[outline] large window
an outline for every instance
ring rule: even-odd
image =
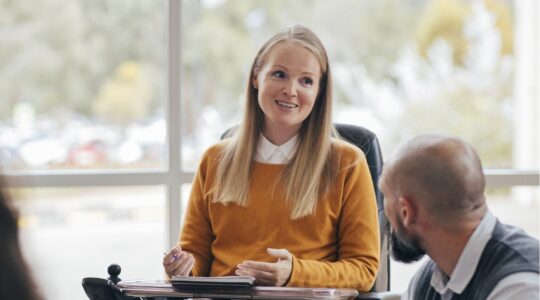
[[[52,274],[38,279],[47,298],[85,298],[79,279],[85,276],[105,277],[107,264],[115,262],[122,264],[122,278],[161,277],[161,252],[176,242],[193,175],[203,151],[218,139],[225,129],[239,123],[249,67],[260,44],[280,28],[297,23],[311,27],[327,46],[334,80],[334,121],[357,124],[373,130],[380,139],[384,157],[388,157],[399,142],[421,132],[438,132],[460,136],[473,143],[483,160],[488,183],[488,205],[502,221],[520,226],[538,238],[539,172],[539,121],[540,69],[538,63],[540,6],[535,1],[487,0],[383,1],[269,0],[158,0],[44,1],[30,5],[24,1],[2,0],[0,42],[0,167],[14,187],[12,194],[22,212],[21,227],[24,252],[35,274]],[[392,263],[392,290],[402,291],[415,267]]]
[[[0,52],[0,145],[3,168],[11,170],[145,168],[163,167],[166,127],[163,117],[166,95],[166,1],[129,1],[125,0],[75,1],[67,2],[54,0],[32,4],[14,1],[2,1],[0,42],[3,46]]]
[[[458,135],[470,141],[480,153],[487,168],[513,168],[514,137],[513,126],[513,111],[516,104],[514,82],[516,64],[515,53],[514,10],[513,1],[341,1],[331,4],[326,1],[295,1],[291,3],[279,1],[194,1],[184,0],[182,10],[182,64],[182,125],[185,143],[189,143],[191,151],[182,153],[186,168],[194,168],[201,153],[206,147],[216,141],[226,127],[239,122],[248,70],[256,51],[263,41],[281,27],[298,23],[307,25],[317,32],[328,49],[333,72],[335,99],[335,122],[359,124],[373,130],[379,137],[386,157],[400,141],[422,132],[439,132]]]

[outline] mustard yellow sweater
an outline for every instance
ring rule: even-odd
[[[376,201],[369,171],[364,155],[360,150],[342,141],[333,141],[333,151],[340,151],[340,171],[331,190],[323,199],[319,199],[315,214],[295,220],[290,220],[290,211],[283,197],[284,191],[276,183],[285,165],[268,164],[255,162],[247,207],[231,204],[226,206],[212,201],[211,196],[206,196],[214,183],[219,154],[224,146],[223,142],[215,145],[205,152],[195,177],[179,243],[182,249],[193,254],[196,260],[193,276],[217,276],[234,275],[236,265],[245,260],[276,262],[275,258],[267,254],[266,248],[285,248],[293,255],[292,271],[288,286],[320,287],[347,287],[367,291],[372,287],[378,268],[380,250]]]

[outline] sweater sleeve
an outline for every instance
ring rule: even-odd
[[[190,253],[195,257],[195,264],[192,270],[192,276],[209,276],[211,264],[213,259],[211,248],[212,242],[215,238],[212,230],[208,207],[207,191],[206,190],[208,185],[207,178],[208,169],[210,164],[208,151],[204,156],[195,175],[192,185],[191,192],[180,236],[179,243],[181,249]]]
[[[342,204],[338,226],[338,239],[336,261],[328,261],[306,260],[293,257],[293,266],[291,275],[287,286],[308,286],[312,287],[323,286],[329,286],[343,288],[354,288],[362,292],[369,291],[373,284],[377,273],[380,257],[380,243],[377,208],[374,190],[367,164],[363,153],[359,153],[360,157],[352,167],[347,168],[343,185]]]

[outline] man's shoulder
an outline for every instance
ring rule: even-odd
[[[473,278],[469,282],[465,290],[462,295],[482,295],[483,298],[493,290],[497,283],[514,274],[519,273],[538,273],[538,253],[539,245],[538,240],[528,235],[522,230],[516,227],[502,223],[497,221],[489,241],[481,255],[479,264],[474,272]],[[410,282],[408,289],[406,293],[410,297],[404,299],[414,299],[418,295],[425,295],[434,291],[431,286],[432,278],[437,266],[435,262],[428,258],[419,269]],[[510,287],[504,286],[505,292]]]
[[[508,253],[507,258],[513,260],[524,260],[528,263],[539,264],[539,258],[540,244],[538,240],[524,232],[521,228],[506,224],[497,221],[492,233],[492,236],[486,247],[488,252],[484,254],[488,256],[490,251],[503,251]],[[502,260],[501,263],[505,263]]]
[[[539,274],[532,272],[519,272],[510,275],[500,280],[490,293],[486,300],[511,299],[539,299],[539,290],[540,286],[539,281]]]
[[[497,221],[492,233],[492,238],[505,243],[528,243],[532,246],[536,246],[538,248],[539,244],[539,240],[529,235],[522,229],[518,227]]]
[[[516,227],[497,222],[492,232],[492,235],[485,247],[474,275],[466,290],[467,294],[473,294],[484,299],[491,293],[500,282],[516,273],[539,273],[539,249],[538,240],[528,235],[522,230]]]

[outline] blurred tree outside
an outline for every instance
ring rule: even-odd
[[[435,131],[458,135],[473,143],[490,166],[511,167],[511,111],[513,52],[512,1],[499,0],[371,1],[312,1],[300,0],[291,2],[275,1],[195,1],[183,0],[182,90],[184,134],[196,139],[206,135],[200,132],[211,130],[208,123],[200,124],[206,106],[216,107],[221,118],[233,124],[239,122],[248,69],[259,45],[279,29],[294,24],[303,24],[313,29],[327,47],[334,73],[335,106],[338,116],[350,112],[344,120],[366,126],[375,130],[381,136],[386,156],[401,141],[421,132]],[[207,145],[195,142],[201,152]]]
[[[135,62],[129,61],[121,64],[109,79],[103,84],[94,104],[94,109],[97,115],[101,116],[106,120],[123,128],[127,125],[148,115],[149,113],[149,107],[152,96],[149,83],[143,72],[141,66]]]
[[[464,35],[464,20],[470,13],[470,4],[464,1],[446,0],[434,0],[428,5],[420,19],[417,29],[416,36],[416,41],[420,54],[425,58],[429,49],[436,39],[443,39],[452,46],[454,63],[463,64],[463,59],[467,51],[467,42]]]
[[[194,148],[195,153],[200,153],[210,144],[219,138],[220,130],[238,122],[243,108],[243,99],[246,87],[249,69],[259,46],[279,29],[295,24],[303,24],[313,29],[320,37],[327,48],[332,63],[361,64],[372,77],[384,79],[388,68],[399,55],[399,46],[412,37],[415,12],[419,9],[417,2],[405,1],[358,1],[354,0],[332,1],[314,1],[308,0],[286,1],[282,0],[268,1],[257,0],[215,1],[194,1],[184,0],[182,8],[182,81],[181,86],[183,115],[182,120],[183,134]],[[368,105],[368,100],[357,96],[352,99],[346,96],[348,91],[337,81],[335,86],[336,102],[345,105]],[[203,112],[208,111],[208,107],[212,107],[219,112],[219,121],[207,122]],[[199,155],[192,156],[195,166]],[[211,136],[206,132],[214,130]],[[214,123],[221,125],[215,129]],[[205,139],[206,135],[214,138]],[[379,38],[386,35],[390,38]]]
[[[0,66],[0,154],[7,159],[4,165],[17,169],[85,167],[83,168],[124,167],[134,164],[137,157],[153,159],[142,164],[154,166],[161,160],[164,140],[155,141],[163,135],[155,134],[145,138],[143,132],[155,132],[160,125],[155,121],[163,117],[167,88],[166,55],[167,1],[98,0],[94,1],[73,0],[68,2],[57,0],[35,2],[29,1],[0,0]],[[131,147],[146,151],[141,155],[131,155],[131,161],[120,150],[126,144],[124,139],[130,139]],[[45,151],[39,149],[42,144],[61,149],[64,154],[55,159]],[[20,107],[28,107],[35,117],[22,124]],[[27,159],[39,155],[42,159],[31,161]],[[98,160],[85,157],[103,157]],[[117,128],[118,133],[109,128]]]
[[[433,0],[426,8],[420,18],[415,37],[417,46],[421,55],[425,58],[430,47],[436,39],[444,39],[452,46],[454,63],[459,64],[463,64],[468,50],[468,42],[465,36],[464,24],[472,13],[471,3],[476,3],[471,1],[459,0]],[[482,0],[483,4],[495,17],[495,25],[500,35],[501,41],[500,52],[502,55],[511,54],[513,47],[513,27],[510,7],[509,3],[498,0]]]
[[[0,0],[0,45],[0,79],[0,120],[10,117],[12,109],[17,102],[27,102],[35,106],[37,114],[54,114],[61,106],[74,113],[93,118],[93,100],[107,77],[124,61],[129,60],[144,64],[153,76],[148,76],[153,93],[152,108],[157,108],[163,100],[164,70],[165,43],[163,30],[166,20],[163,16],[165,1],[136,1],[118,0],[72,1],[53,0],[36,2],[32,1]]]
[[[249,68],[259,46],[280,28],[294,24],[303,24],[313,29],[327,47],[334,76],[335,112],[338,118],[374,129],[381,138],[385,151],[389,152],[402,140],[420,132],[441,131],[462,136],[472,142],[488,160],[490,166],[509,166],[511,162],[511,146],[513,55],[512,0],[418,0],[412,1],[384,0],[379,1],[353,0],[331,1],[315,0],[181,0],[181,79],[182,134],[190,143],[184,143],[199,153],[217,138],[208,138],[208,131],[217,137],[225,125],[239,122]],[[57,122],[70,119],[73,115],[85,118],[91,122],[110,122],[121,126],[163,113],[167,81],[165,30],[167,18],[165,1],[98,0],[94,1],[70,1],[52,0],[30,4],[26,1],[0,0],[0,44],[0,123],[10,124],[16,103],[34,106],[37,121],[45,115]],[[126,65],[134,65],[141,79],[126,79],[120,70]]]
[[[512,56],[513,34],[510,4],[504,1],[489,0],[481,1],[437,0],[431,2],[420,19],[416,37],[416,46],[424,62],[423,71],[418,72],[418,81],[436,88],[423,94],[409,92],[407,97],[403,98],[405,110],[397,121],[401,128],[390,133],[396,142],[419,132],[434,131],[457,135],[471,142],[481,154],[484,161],[489,162],[489,167],[511,167],[512,115],[513,61]]]

